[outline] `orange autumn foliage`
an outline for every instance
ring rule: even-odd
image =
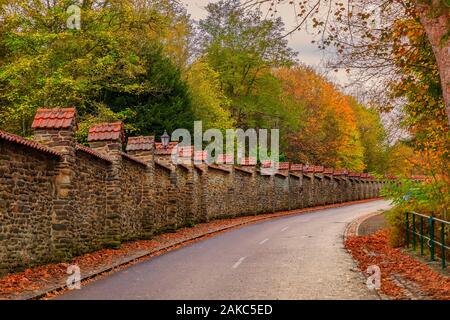
[[[294,161],[323,165],[338,168],[346,168],[360,172],[366,168],[363,159],[363,147],[361,143],[351,99],[342,93],[330,82],[325,78],[317,74],[313,69],[298,66],[293,68],[284,68],[277,70],[275,74],[282,83],[285,99],[294,104],[302,105],[304,109],[300,123],[300,129],[289,137],[289,145],[286,151],[287,156]]]

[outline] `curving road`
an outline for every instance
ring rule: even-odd
[[[370,291],[365,284],[365,280],[359,272],[352,271],[355,267],[353,261],[343,246],[343,233],[347,224],[359,216],[389,208],[389,204],[383,200],[324,210],[305,214],[280,218],[251,225],[238,229],[198,242],[130,267],[94,282],[89,283],[80,290],[69,291],[57,299],[271,299],[377,299],[377,295]]]

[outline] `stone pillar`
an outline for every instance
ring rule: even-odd
[[[154,153],[155,145],[154,136],[139,136],[137,137],[129,137],[126,148],[127,153],[145,162],[149,165],[153,165],[154,159]]]
[[[240,166],[244,169],[253,173],[256,172],[256,162],[257,164],[256,158],[250,157],[246,158],[242,158],[240,164]]]
[[[361,180],[363,185],[362,190],[362,199],[366,199],[370,198],[370,189],[369,180],[369,176],[367,173],[363,173],[362,175],[361,173]]]
[[[243,190],[248,194],[234,195],[237,196],[245,197],[243,201],[242,200],[243,207],[238,209],[238,214],[246,214],[250,212],[256,212],[257,210],[253,204],[255,204],[257,200],[256,199],[255,177],[256,169],[256,165],[257,161],[256,158],[250,157],[240,159],[240,166],[234,168],[234,170],[239,170],[247,172],[249,175],[248,183]]]
[[[297,204],[295,209],[299,209],[305,207],[304,199],[303,180],[303,175],[302,173],[303,169],[303,165],[299,164],[291,164],[290,167],[290,174],[295,175],[299,180],[299,189],[290,196],[295,198],[293,202]]]
[[[304,166],[303,169],[303,181],[304,191],[305,207],[309,207],[314,206],[314,175],[314,167],[310,166]]]
[[[323,173],[324,175],[325,181],[324,188],[325,188],[324,192],[325,196],[325,204],[332,204],[336,202],[335,195],[335,181],[333,178],[333,174],[334,170],[330,168],[325,168]]]
[[[226,213],[229,217],[234,214],[233,199],[234,189],[233,185],[234,179],[234,156],[232,155],[222,154],[217,156],[215,164],[220,167],[225,169],[225,170],[229,171],[226,187],[226,196],[225,194],[226,202]]]
[[[372,178],[374,177],[371,177],[370,184],[370,196],[371,198],[375,198],[377,197],[376,190],[376,181]]]
[[[283,210],[291,210],[292,208],[290,196],[290,177],[289,173],[290,163],[288,162],[281,162],[277,164],[278,172],[281,176],[285,177],[285,181],[284,188],[283,190],[278,190],[281,194],[280,198],[283,203],[282,208],[283,206]]]
[[[333,179],[335,182],[335,195],[336,203],[342,203],[347,201],[347,181],[346,174],[347,174],[346,170],[334,170],[333,173]]]
[[[172,161],[172,152],[177,152],[178,154],[178,143],[176,142],[169,142],[169,144],[165,149],[162,143],[156,142],[155,145],[154,153],[154,157],[155,161],[156,161],[172,168],[176,167],[175,166],[175,165]]]
[[[324,167],[320,166],[314,166],[314,206],[322,205],[325,204],[325,194],[324,171]]]
[[[112,161],[111,169],[109,173],[107,184],[107,210],[105,227],[106,229],[104,243],[113,248],[120,246],[122,233],[121,228],[121,217],[123,213],[122,209],[121,196],[122,192],[120,178],[122,167],[122,150],[124,139],[123,122],[115,122],[113,123],[106,123],[93,126],[89,130],[88,141],[92,149],[109,157]]]
[[[57,165],[54,183],[55,187],[53,200],[52,231],[55,258],[60,259],[69,258],[72,254],[75,238],[73,220],[73,212],[78,209],[75,207],[74,196],[76,192],[74,188],[73,183],[75,176],[75,155],[76,145],[75,134],[77,129],[76,114],[76,108],[66,108],[62,109],[38,109],[33,122],[32,127],[34,131],[34,139],[38,142],[62,154],[62,159]]]
[[[359,175],[360,174],[353,173],[349,173],[349,180],[351,183],[351,195],[349,201],[354,201],[359,200],[360,194]]]

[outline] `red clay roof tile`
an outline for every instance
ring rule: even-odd
[[[192,156],[194,152],[194,146],[179,146],[178,149],[178,154],[179,156],[184,158],[188,158],[192,157]]]
[[[233,164],[234,162],[234,157],[233,155],[221,154],[217,156],[216,164]]]
[[[240,165],[243,166],[255,166],[257,161],[256,162],[256,158],[252,157],[247,157],[249,158],[242,158],[241,161]]]
[[[270,160],[266,160],[261,162],[261,167],[264,168],[271,168],[274,163],[275,165],[275,169],[280,170],[289,170],[290,168],[290,163],[288,162],[273,162]]]
[[[334,170],[333,175],[337,176],[341,176],[349,174],[348,173],[348,171],[344,169],[340,169],[342,170]]]
[[[290,171],[302,171],[303,169],[303,165],[301,164],[291,164],[290,169]]]
[[[155,154],[160,155],[171,155],[174,148],[177,148],[178,142],[169,142],[169,145],[165,149],[162,144],[163,143],[158,142],[156,143],[155,144]]]
[[[76,126],[76,108],[62,108],[46,109],[42,108],[37,110],[32,126],[33,129],[68,129],[73,126]]]
[[[154,136],[140,136],[136,137],[130,137],[128,138],[128,142],[126,148],[127,151],[146,150],[152,150],[154,146]]]
[[[194,154],[194,161],[206,161],[208,158],[208,153],[205,151],[195,151]]]
[[[272,164],[273,162],[269,160],[263,160],[265,161],[261,161],[261,167],[264,168],[271,168],[272,166]]]
[[[314,168],[314,172],[317,173],[323,173],[324,171],[324,167],[322,166],[313,166]]]
[[[38,143],[37,142],[25,139],[22,137],[12,134],[0,130],[0,139],[20,145],[24,146],[52,155],[60,157],[62,157],[62,155],[58,152]]]
[[[350,177],[356,177],[354,178],[358,177],[361,177],[361,174],[359,173],[349,172],[348,175]]]
[[[113,123],[107,123],[99,124],[94,126],[89,129],[88,138],[89,142],[95,141],[116,140],[120,140],[124,144],[124,130],[122,122],[115,122]]]
[[[279,163],[278,164],[278,170],[289,170],[290,168],[290,163],[288,162],[281,162]]]

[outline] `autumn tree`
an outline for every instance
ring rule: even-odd
[[[1,2],[0,17],[2,31],[0,35],[0,126],[5,129],[26,135],[30,133],[29,128],[36,108],[76,106],[82,121],[93,121],[97,115],[99,121],[113,116],[110,111],[116,114],[115,118],[125,119],[128,129],[142,134],[159,133],[164,129],[171,130],[175,128],[192,126],[192,114],[189,94],[178,67],[174,63],[177,50],[176,41],[172,41],[172,37],[165,38],[170,32],[166,30],[181,23],[168,19],[166,13],[172,1],[157,1],[158,5],[165,2],[164,11],[154,2],[129,0],[125,1],[81,1],[81,29],[68,28],[66,21],[72,13],[66,11],[71,1],[45,1],[9,0]]]
[[[301,128],[290,135],[286,153],[290,159],[304,163],[317,164],[338,168],[348,168],[352,170],[361,171],[365,169],[363,153],[363,147],[357,125],[357,119],[349,98],[343,94],[330,82],[310,68],[298,66],[293,68],[282,68],[275,73],[282,83],[284,95],[297,104],[303,106],[303,111],[297,120]]]
[[[380,114],[376,109],[367,107],[357,102],[353,97],[348,97],[350,104],[351,105],[355,115],[356,125],[358,129],[360,139],[363,149],[364,162],[366,166],[366,170],[372,173],[376,173],[381,175],[387,172],[389,153],[389,147],[387,143],[387,133],[385,127],[383,126]]]
[[[208,63],[220,76],[220,82],[224,92],[230,100],[230,111],[238,127],[279,127],[282,110],[277,93],[281,92],[278,82],[271,73],[273,68],[284,66],[292,64],[295,54],[288,46],[286,40],[282,39],[284,25],[279,18],[272,21],[261,19],[262,13],[258,11],[246,12],[240,7],[240,2],[236,0],[223,1],[207,4],[208,16],[199,23],[201,41],[202,55]]]
[[[440,84],[445,105],[448,123],[450,123],[449,86],[449,58],[450,46],[448,37],[449,33],[449,8],[447,0],[391,0],[387,1],[369,0],[349,0],[345,2],[340,2],[329,0],[306,0],[298,2],[285,0],[244,0],[241,6],[247,10],[259,10],[263,7],[270,13],[268,17],[278,17],[277,10],[279,5],[290,5],[295,13],[297,24],[287,35],[308,26],[314,27],[318,36],[317,42],[320,48],[333,47],[338,53],[351,60],[341,59],[340,67],[344,61],[346,67],[356,69],[361,68],[365,71],[369,71],[369,78],[382,75],[389,76],[387,72],[380,71],[392,65],[392,57],[389,56],[391,40],[390,35],[392,24],[400,20],[417,16],[426,33],[427,39],[432,48],[434,57],[437,62],[440,78]]]
[[[201,59],[190,65],[186,73],[186,79],[189,86],[195,120],[199,120],[203,121],[203,129],[206,130],[211,128],[215,128],[224,130],[234,128],[234,123],[229,110],[230,100],[223,92],[220,81],[220,75],[206,62]]]

